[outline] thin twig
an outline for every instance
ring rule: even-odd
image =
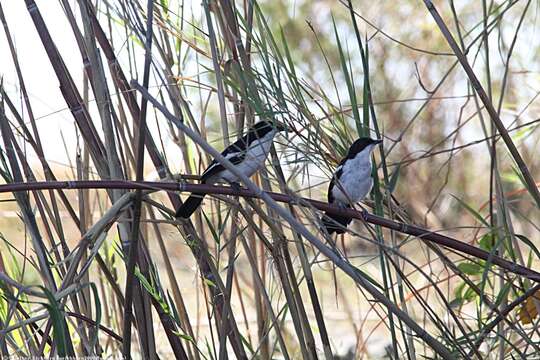
[[[489,96],[483,88],[481,84],[469,63],[465,54],[463,53],[450,32],[446,24],[438,12],[434,4],[429,0],[424,0],[424,3],[436,22],[445,38],[457,57],[473,86],[489,114],[493,122],[497,128],[506,145],[522,174],[531,195],[534,199],[538,207],[540,207],[540,190],[536,187],[534,179],[530,173],[527,166],[500,118]]]

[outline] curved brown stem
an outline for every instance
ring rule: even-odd
[[[475,257],[496,265],[514,274],[523,276],[531,280],[540,282],[540,273],[526,267],[504,259],[472,245],[445,235],[417,226],[391,220],[383,217],[352,209],[344,209],[316,200],[291,196],[286,194],[267,192],[266,194],[276,201],[305,206],[312,206],[316,209],[338,215],[348,216],[357,219],[405,234],[411,235],[422,239]],[[202,184],[192,184],[171,182],[110,180],[102,181],[48,181],[28,183],[12,183],[0,185],[0,193],[22,191],[52,189],[138,189],[153,191],[171,191],[188,192],[202,194],[210,194],[233,195],[242,197],[257,198],[257,194],[247,189],[236,190],[231,187]]]

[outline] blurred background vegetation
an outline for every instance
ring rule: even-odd
[[[234,141],[252,122],[268,117],[288,124],[291,130],[277,138],[265,170],[253,178],[262,189],[324,201],[332,171],[356,137],[368,135],[385,140],[375,155],[376,186],[364,205],[370,212],[445,234],[532,269],[538,268],[538,204],[470,81],[424,2],[310,1],[135,1],[36,1],[0,3],[3,28],[0,37],[2,160],[0,172],[5,183],[44,180],[136,180],[136,169],[144,169],[144,180],[194,182],[211,160],[194,142],[150,104],[128,85],[134,78],[181,120],[218,150]],[[2,355],[128,355],[138,358],[321,358],[406,359],[446,357],[429,343],[343,271],[262,202],[221,195],[206,199],[203,210],[186,223],[171,216],[184,195],[172,192],[143,192],[141,206],[132,191],[80,189],[1,193],[0,270],[2,285],[0,348]],[[355,221],[347,234],[331,239],[319,229],[319,212],[295,203],[287,208],[325,244],[457,358],[532,358],[540,353],[535,283],[468,255],[426,243],[420,239]],[[521,0],[485,1],[435,1],[435,5],[474,70],[533,178],[540,179],[538,119],[540,86],[538,2]],[[140,119],[147,122],[145,159],[137,156]],[[133,338],[126,340],[126,320],[133,301]],[[152,9],[151,29],[147,27],[148,10]],[[129,249],[138,240],[137,255]]]

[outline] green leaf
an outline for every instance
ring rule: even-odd
[[[167,14],[168,12],[169,7],[168,2],[168,0],[160,0],[160,3],[162,7],[164,13]]]
[[[360,116],[358,108],[358,104],[354,85],[353,81],[349,72],[349,68],[347,65],[348,62],[345,56],[337,29],[334,17],[332,16],[334,31],[342,69],[349,95],[350,102],[354,119],[357,125],[357,130],[359,135],[362,135],[363,129],[362,129]]]
[[[468,286],[467,287],[463,295],[463,299],[467,302],[468,302],[472,301],[478,297],[478,295],[473,289]]]
[[[540,252],[533,242],[525,236],[520,234],[516,234],[514,235],[518,238],[528,246],[529,246],[536,256],[538,260],[539,258],[540,260]]]
[[[453,197],[480,222],[486,226],[486,227],[490,227],[489,223],[476,211],[462,200],[453,195],[451,196]]]
[[[203,279],[205,280],[203,280],[206,285],[210,287],[216,287],[216,284],[210,280],[206,278]]]
[[[366,40],[365,53],[365,62],[364,67],[365,71],[364,75],[363,98],[363,119],[364,135],[369,135],[369,122],[370,118],[369,105],[369,54],[368,43]]]
[[[94,297],[94,301],[96,312],[95,327],[91,330],[90,334],[91,336],[90,343],[94,346],[96,345],[98,340],[98,336],[99,326],[101,322],[101,318],[102,314],[101,304],[98,291],[96,286],[93,282],[88,284],[90,287],[92,291]]]
[[[153,280],[151,277],[152,283],[148,281],[148,280],[140,271],[139,267],[136,267],[134,274],[139,280],[141,284],[148,293],[159,303],[163,310],[167,314],[171,314],[170,308],[168,304],[154,284]]]
[[[180,324],[180,317],[177,310],[176,306],[168,291],[167,292],[167,296],[168,304],[170,304],[170,308],[172,309],[172,315],[174,318],[177,324]]]
[[[358,275],[364,278],[370,282],[373,285],[382,290],[383,288],[377,281],[365,272],[355,267],[354,268],[355,272],[359,274]]]
[[[491,251],[494,247],[496,243],[493,233],[488,233],[484,235],[483,235],[481,239],[479,241],[480,248],[486,251],[491,252]]]
[[[496,306],[498,306],[502,304],[503,300],[505,300],[513,285],[512,282],[507,282],[502,288],[497,295],[497,297],[494,304]]]
[[[481,274],[484,268],[479,264],[475,263],[467,262],[462,262],[457,266],[460,271],[468,275],[477,275]]]
[[[464,282],[462,282],[454,289],[454,293],[455,299],[451,301],[451,306],[457,306],[455,307],[462,305],[471,301],[478,297],[477,293]]]
[[[466,282],[461,282],[454,290],[454,295],[456,299],[462,300],[463,298],[463,291],[466,284],[464,283]]]
[[[401,164],[398,164],[398,165],[394,171],[391,175],[388,185],[388,190],[391,194],[394,191],[399,177],[400,172]]]
[[[75,357],[75,354],[68,327],[64,314],[61,310],[59,304],[52,293],[48,289],[41,287],[49,302],[48,304],[43,304],[48,311],[53,328],[53,340],[57,350],[58,357],[62,358],[69,357]]]
[[[185,340],[190,342],[194,342],[194,340],[191,336],[184,334],[181,333],[177,331],[172,332],[179,337]]]

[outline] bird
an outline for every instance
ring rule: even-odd
[[[240,172],[249,177],[262,168],[269,152],[272,143],[275,136],[278,132],[286,130],[285,126],[277,122],[266,120],[261,120],[256,123],[248,130],[244,136],[224,149],[221,154],[224,157],[237,167]],[[220,182],[228,182],[233,188],[239,188],[238,177],[214,159],[202,174],[200,178],[202,184],[212,184]],[[204,194],[191,194],[188,198],[179,208],[176,213],[176,218],[188,219],[200,205],[204,197]]]
[[[345,158],[341,160],[334,172],[328,188],[327,196],[329,204],[336,205],[342,208],[349,208],[354,204],[364,199],[369,193],[373,185],[373,180],[371,176],[372,166],[372,152],[376,145],[380,144],[383,140],[375,140],[368,137],[361,137],[355,141],[351,145]],[[326,211],[322,220],[322,224],[329,234],[340,234],[344,233],[346,228],[353,219],[347,216],[337,215],[327,212]]]

